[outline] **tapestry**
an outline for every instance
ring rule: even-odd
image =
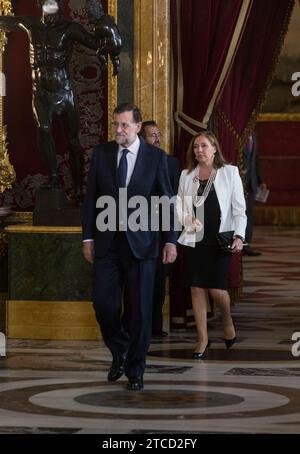
[[[31,69],[29,63],[29,41],[25,31],[7,33],[8,42],[4,54],[4,71],[6,79],[6,96],[4,102],[4,123],[7,127],[8,133],[7,141],[10,160],[15,169],[17,178],[12,189],[6,191],[0,195],[0,206],[7,205],[16,211],[30,211],[34,208],[36,191],[47,179],[47,171],[41,154],[37,146],[37,132],[33,118],[31,101],[32,89]],[[80,120],[80,131],[79,138],[84,158],[84,181],[86,182],[90,159],[94,147],[100,142],[107,140],[107,74],[101,69],[95,52],[86,48],[76,43],[69,66],[70,78],[77,102],[78,113]],[[53,122],[53,130],[59,167],[59,177],[68,196],[71,190],[71,180],[69,168],[68,145],[60,118],[56,117]],[[79,22],[90,32],[92,27],[85,12],[85,0],[66,0],[64,12],[67,19]],[[40,16],[40,11],[35,0],[18,0],[13,3],[15,15],[29,15]],[[107,1],[102,2],[103,7],[107,10]]]

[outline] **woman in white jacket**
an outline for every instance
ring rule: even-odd
[[[191,287],[192,303],[198,337],[196,347],[193,355],[193,359],[202,359],[208,347],[206,293],[208,291],[212,299],[220,309],[222,316],[225,346],[230,349],[236,339],[236,334],[230,311],[230,300],[228,292],[228,278],[231,260],[231,253],[237,253],[242,251],[247,219],[245,213],[245,202],[242,182],[237,167],[227,164],[221,152],[219,143],[213,133],[206,131],[193,136],[187,155],[187,169],[183,170],[181,174],[177,199],[177,213],[179,221],[184,229],[177,241],[186,247],[186,284]],[[233,231],[233,240],[231,252],[224,252],[220,247],[217,240],[217,233]]]

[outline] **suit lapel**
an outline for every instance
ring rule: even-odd
[[[134,188],[136,184],[137,184],[141,177],[143,175],[147,174],[146,170],[148,165],[150,164],[149,159],[150,154],[147,149],[147,145],[141,140],[137,158],[135,164],[134,168],[128,187],[128,191],[133,188]]]
[[[113,181],[116,188],[118,188],[117,169],[118,148],[118,146],[117,142],[113,141],[112,143],[111,141],[111,147],[108,154],[108,164],[110,171],[112,175],[112,181]]]

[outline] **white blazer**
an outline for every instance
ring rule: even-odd
[[[233,230],[235,234],[245,238],[245,234],[247,219],[245,212],[246,208],[242,182],[237,167],[230,165],[226,165],[217,170],[217,174],[213,184],[215,189],[221,212],[220,232],[231,231]],[[195,174],[194,170],[188,174],[187,168],[181,173],[176,203],[176,209],[179,223],[184,228],[177,242],[187,246],[195,247],[196,243],[196,232],[185,225],[185,220],[187,215],[194,217],[194,213],[193,200],[197,193],[199,185],[198,181],[193,181]]]

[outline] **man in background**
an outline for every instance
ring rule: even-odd
[[[165,298],[165,293],[166,277],[170,274],[171,266],[162,262],[162,256],[163,244],[161,234],[160,237],[160,252],[157,261],[155,278],[153,302],[152,325],[152,337],[164,337],[169,334],[163,330],[163,306]],[[142,127],[139,135],[148,143],[156,147],[161,148],[161,134],[157,124],[154,120],[142,122]],[[180,168],[178,159],[173,156],[167,155],[167,160],[170,183],[175,194],[177,193],[180,175]]]
[[[262,179],[259,160],[259,152],[257,138],[254,131],[248,138],[247,142],[244,148],[244,174],[243,178],[246,195],[246,206],[247,224],[245,238],[245,242],[249,244],[243,248],[243,254],[250,256],[258,256],[262,253],[251,248],[251,245],[253,233],[254,215],[254,208],[255,198],[258,188],[265,190],[266,186]]]

